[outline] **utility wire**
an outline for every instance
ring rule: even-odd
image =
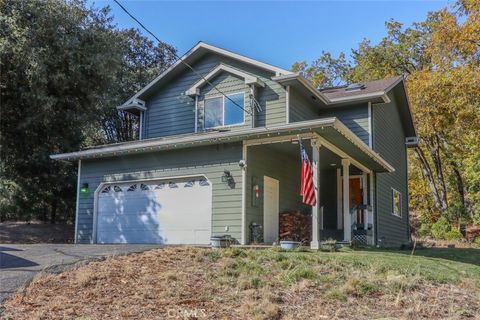
[[[114,0],[115,3],[128,15],[144,29],[148,33],[157,40],[159,44],[163,44],[170,52],[175,58],[181,62],[186,66],[200,78],[204,80],[208,84],[219,93],[222,95],[235,105],[241,109],[248,114],[251,115],[251,112],[247,110],[232,99],[214,85],[211,82],[198,72],[189,64],[185,61],[166,43],[162,41],[152,32],[140,21],[123,6],[118,0]]]

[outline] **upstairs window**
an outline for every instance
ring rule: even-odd
[[[244,93],[239,93],[228,95],[228,99],[224,96],[215,98],[205,99],[204,106],[205,122],[205,128],[211,128],[235,125],[244,123],[244,102]]]

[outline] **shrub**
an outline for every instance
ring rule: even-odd
[[[454,229],[453,229],[449,231],[445,234],[445,239],[448,240],[459,240],[463,239],[463,235],[458,230]]]
[[[477,236],[473,242],[473,245],[478,248],[480,248],[480,236],[478,238]]]
[[[446,234],[451,228],[451,227],[448,221],[445,217],[441,217],[432,225],[431,230],[431,232],[434,238],[438,240],[445,239]]]
[[[421,237],[425,237],[431,235],[431,224],[426,223],[422,223],[418,231],[418,233]]]

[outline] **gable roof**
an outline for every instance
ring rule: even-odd
[[[200,41],[193,48],[188,51],[172,65],[142,89],[124,103],[125,105],[135,99],[140,99],[151,90],[161,83],[161,82],[166,76],[186,69],[187,67],[184,62],[190,64],[207,52],[213,52],[257,67],[271,72],[276,76],[289,74],[293,74],[292,72],[242,55],[217,47]]]
[[[215,68],[201,79],[198,81],[191,87],[186,91],[186,95],[190,95],[189,96],[198,94],[198,90],[210,80],[222,72],[227,72],[237,76],[244,79],[246,85],[255,85],[263,87],[265,85],[264,82],[257,77],[225,64],[221,63]]]

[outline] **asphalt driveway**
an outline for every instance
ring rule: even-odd
[[[72,267],[76,264],[88,261],[101,259],[108,256],[140,252],[160,247],[160,245],[137,245],[133,244],[125,245],[80,245],[58,244],[8,244],[4,245],[0,244],[0,305],[8,295],[13,293],[19,288],[29,284],[36,274],[41,271],[57,273]]]

